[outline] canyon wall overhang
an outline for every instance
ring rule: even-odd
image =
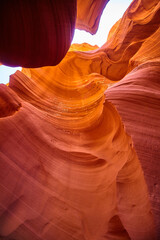
[[[91,0],[89,1],[77,0],[77,13],[76,28],[81,29],[79,30],[84,30],[91,33],[91,34],[95,34],[98,28],[99,23],[101,15],[105,6],[109,1],[110,0]]]
[[[70,46],[74,32],[76,16],[76,0],[68,0],[70,1],[62,0],[26,0],[22,1],[14,0],[8,0],[0,2],[0,20],[1,24],[0,33],[0,62],[6,65],[11,66],[34,67],[38,67],[58,64],[63,58],[67,52]]]

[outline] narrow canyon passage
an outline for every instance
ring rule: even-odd
[[[75,1],[71,1],[69,5],[62,1],[47,1],[39,4],[36,0],[31,9],[26,1],[28,14],[22,15],[24,21],[20,22],[14,35],[16,16],[11,33],[14,37],[11,47],[7,50],[7,34],[0,32],[4,38],[5,48],[0,40],[0,60],[3,64],[23,66],[22,71],[18,71],[10,76],[9,85],[0,84],[0,236],[1,240],[92,240],[153,240],[160,236],[159,177],[160,141],[160,104],[160,87],[159,83],[160,73],[160,27],[160,2],[156,0],[152,1],[144,0],[134,0],[121,18],[111,29],[107,41],[102,47],[92,46],[87,43],[70,45],[75,26],[93,33],[97,30],[101,13],[107,1],[89,0],[82,6],[82,0],[77,0],[77,18],[76,13]],[[32,15],[35,9],[38,5],[37,17],[44,28],[35,35],[37,22],[32,26]],[[21,36],[21,31],[24,31],[23,39],[28,39],[23,42],[23,47],[16,45],[16,36]],[[25,5],[21,4],[18,13],[24,10]],[[55,30],[55,38],[49,29]],[[2,22],[5,15],[1,14]],[[25,48],[24,55],[21,48]],[[40,40],[36,41],[38,35]],[[47,48],[42,47],[46,44]]]
[[[19,96],[6,89],[3,99],[7,103],[9,112],[6,117],[2,118],[0,131],[1,137],[1,163],[4,176],[1,180],[1,185],[3,189],[5,198],[1,202],[3,213],[0,218],[1,224],[0,230],[1,236],[8,236],[12,238],[24,228],[30,229],[43,239],[48,239],[52,233],[56,234],[56,238],[65,239],[102,239],[106,236],[116,236],[125,239],[154,239],[154,229],[152,216],[149,203],[148,194],[141,167],[133,147],[131,139],[125,132],[120,118],[113,105],[104,100],[104,92],[107,82],[92,76],[85,82],[75,82],[81,87],[77,94],[77,86],[69,85],[56,94],[45,95],[44,89],[31,85],[29,77],[26,82],[30,87],[26,93],[27,87],[21,83],[28,77],[18,71],[11,77],[10,88],[17,92]],[[117,214],[123,225],[120,234],[108,229],[108,222]],[[9,111],[14,107],[15,97],[19,108],[13,112]],[[12,184],[8,190],[8,180],[12,178]],[[12,99],[8,99],[8,95],[12,93]],[[73,228],[70,234],[69,226]],[[37,224],[41,218],[41,224]],[[59,89],[61,85],[56,84]]]

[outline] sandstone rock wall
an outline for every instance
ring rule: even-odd
[[[31,240],[43,239],[48,240],[98,240],[102,239],[119,240],[131,239],[136,240],[149,240],[156,239],[155,235],[160,236],[159,174],[160,146],[159,148],[160,131],[159,127],[160,113],[159,105],[160,99],[160,88],[159,84],[160,70],[159,62],[160,56],[159,27],[160,5],[159,1],[134,0],[121,19],[112,29],[107,42],[100,48],[86,44],[78,45],[72,45],[65,57],[57,66],[50,66],[38,68],[23,68],[22,72],[18,71],[10,77],[9,86],[0,85],[0,165],[1,178],[0,185],[0,235],[2,239]],[[106,2],[104,1],[100,7],[96,12],[100,13]],[[81,12],[80,7],[79,2],[77,12]],[[88,22],[88,29],[92,28]]]

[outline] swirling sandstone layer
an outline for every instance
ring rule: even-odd
[[[0,232],[1,236],[18,239],[22,233],[29,239],[37,237],[44,239],[51,239],[54,235],[54,239],[99,239],[116,237],[122,239],[154,239],[154,230],[146,186],[141,168],[136,154],[133,148],[131,139],[125,134],[123,126],[115,108],[104,99],[104,94],[108,81],[103,76],[96,74],[90,74],[82,80],[75,79],[71,82],[61,80],[56,72],[57,68],[49,67],[47,68],[30,70],[30,78],[20,72],[12,75],[10,82],[10,88],[19,95],[21,108],[6,118],[1,118],[0,130],[1,136],[1,155],[3,170],[1,181],[1,189],[3,193],[1,200],[2,213],[0,219],[1,223]],[[37,84],[38,80],[43,78],[43,84]],[[49,81],[54,78],[54,85]],[[144,224],[143,232],[140,222]],[[12,184],[7,184],[12,178]],[[119,225],[119,231],[115,230]]]
[[[1,160],[0,203],[0,234],[2,239],[31,240],[37,239],[84,240],[99,240],[103,239],[118,240],[132,239],[137,240],[150,240],[155,239],[154,226],[147,188],[143,175],[144,171],[148,186],[157,225],[157,233],[159,228],[158,219],[159,215],[158,194],[159,181],[158,168],[159,152],[158,148],[160,133],[158,124],[160,115],[159,108],[160,91],[158,82],[159,76],[159,13],[160,5],[159,1],[139,1],[132,2],[120,21],[112,29],[108,40],[102,48],[93,47],[86,44],[80,45],[73,45],[61,63],[54,67],[47,67],[32,69],[24,69],[11,76],[9,86],[0,85],[2,115],[0,119],[0,156]],[[151,110],[154,117],[151,122],[148,114]],[[153,196],[153,178],[155,183]]]

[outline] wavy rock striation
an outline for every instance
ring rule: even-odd
[[[160,5],[159,1],[136,1],[131,4],[120,21],[112,28],[107,42],[100,48],[86,44],[78,45],[72,45],[66,56],[57,66],[38,68],[25,68],[11,76],[9,86],[0,85],[0,106],[3,110],[0,120],[0,170],[1,174],[0,189],[0,235],[2,239],[31,240],[43,239],[78,240],[98,240],[102,239],[119,240],[150,240],[155,239],[155,229],[151,208],[153,211],[159,237],[159,180],[158,168],[160,131],[159,126],[160,111],[159,106],[160,94],[159,81],[159,13]],[[144,175],[147,181],[146,185]]]
[[[125,134],[123,126],[115,108],[111,104],[104,100],[104,92],[107,86],[107,81],[103,76],[96,74],[89,74],[83,81],[78,79],[73,82],[63,81],[63,86],[59,78],[55,79],[57,68],[48,67],[30,70],[31,77],[29,78],[21,72],[12,75],[9,87],[17,93],[21,100],[21,107],[18,112],[9,118],[2,118],[0,126],[1,140],[1,155],[3,170],[3,175],[1,179],[1,188],[3,192],[1,203],[2,208],[0,234],[4,237],[19,239],[22,232],[29,239],[35,239],[35,236],[44,239],[51,239],[54,235],[54,239],[93,239],[112,238],[116,237],[122,239],[154,239],[153,224],[147,190],[141,167],[129,136]],[[54,86],[46,83],[54,78]],[[43,85],[36,82],[43,77]],[[141,222],[146,227],[142,232]],[[12,179],[12,184],[8,187],[9,180]],[[120,230],[114,230],[118,224]]]
[[[160,189],[159,171],[160,147],[160,128],[159,124],[160,120],[160,107],[159,103],[160,99],[160,62],[147,62],[137,67],[122,80],[107,91],[106,92],[106,98],[115,105],[118,111],[121,116],[127,132],[131,135],[137,153],[142,165],[149,190],[151,202],[157,228],[158,240],[160,235],[160,209],[159,205]]]

